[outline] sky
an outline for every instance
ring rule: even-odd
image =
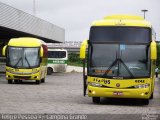
[[[143,12],[140,11],[143,9],[147,9],[148,11],[146,14],[146,20],[150,21],[157,34],[157,41],[160,41],[160,12],[159,14],[160,8],[160,0],[35,0],[35,11],[35,16],[45,20],[49,22],[59,26],[65,29],[65,41],[82,41],[86,39],[88,39],[89,34],[89,30],[92,22],[95,20],[101,19],[105,16],[116,14],[130,14],[143,16]],[[0,0],[0,2],[1,2],[16,8],[33,15],[34,14],[33,9],[33,2],[34,0]]]

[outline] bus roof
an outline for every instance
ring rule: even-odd
[[[41,40],[40,40],[36,38],[24,37],[20,37],[22,38],[14,38],[10,39],[9,44],[8,42],[8,46],[24,47],[40,47],[42,44]]]
[[[107,16],[103,18],[105,19],[94,21],[92,24],[92,26],[133,26],[137,27],[135,26],[140,27],[151,27],[151,26],[150,22],[149,22],[145,20],[140,16],[130,15],[110,15],[112,16]]]

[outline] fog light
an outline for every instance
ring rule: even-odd
[[[95,91],[92,91],[92,94],[95,94]]]
[[[8,78],[11,78],[10,75],[5,76]]]
[[[141,93],[141,96],[144,96],[144,93]]]
[[[36,78],[38,78],[38,76],[33,77]]]
[[[149,93],[147,92],[144,94],[147,95]]]

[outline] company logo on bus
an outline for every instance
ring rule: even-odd
[[[117,82],[116,87],[120,87],[120,84],[118,83]]]

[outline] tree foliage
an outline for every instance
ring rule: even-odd
[[[68,62],[70,63],[79,64],[77,65],[82,64],[82,60],[80,59],[79,54],[75,53],[70,53],[68,56]]]

